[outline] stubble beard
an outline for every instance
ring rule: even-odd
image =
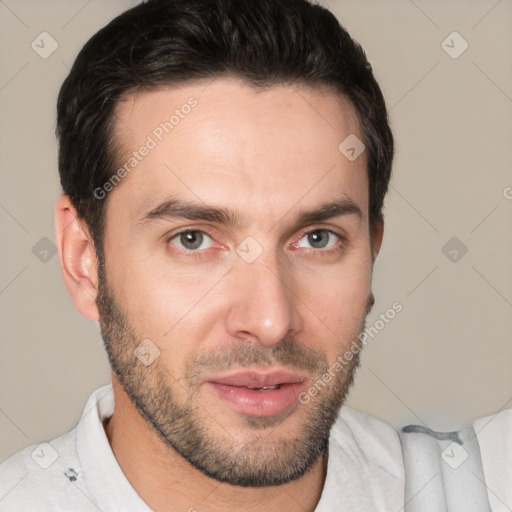
[[[318,382],[329,369],[327,358],[319,352],[299,344],[295,340],[287,338],[272,346],[264,348],[244,342],[234,348],[198,354],[186,369],[184,382],[188,395],[184,403],[179,401],[175,390],[180,386],[159,359],[146,367],[134,356],[134,351],[144,338],[137,334],[122,311],[107,281],[103,266],[100,261],[97,303],[100,314],[101,333],[111,366],[120,383],[136,408],[163,441],[202,473],[218,481],[238,486],[257,487],[281,485],[293,481],[306,474],[327,451],[330,431],[353,383],[356,371],[360,364],[361,343],[358,336],[351,345],[359,347],[353,357],[307,404],[298,403],[287,419],[268,417],[245,416],[244,441],[238,440],[219,426],[217,433],[204,422],[209,419],[217,426],[200,400],[200,380],[205,370],[226,370],[232,368],[281,364],[291,369],[307,370],[313,383]],[[289,423],[294,416],[303,419],[295,430],[295,435],[278,435],[283,422]]]

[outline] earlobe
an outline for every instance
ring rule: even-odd
[[[72,298],[76,308],[83,316],[94,321],[99,321],[99,316],[96,303],[98,276],[97,269],[97,258],[93,242],[88,229],[84,222],[78,219],[77,213],[69,197],[64,195],[57,201],[55,213],[55,234],[61,270],[66,287]]]

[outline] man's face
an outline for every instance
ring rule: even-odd
[[[128,161],[129,174],[109,193],[104,238],[105,268],[101,269],[98,302],[102,332],[114,372],[134,404],[162,439],[205,474],[234,485],[279,485],[303,475],[326,449],[329,432],[350,385],[359,358],[355,357],[336,372],[333,368],[338,356],[352,346],[363,327],[369,301],[372,258],[368,220],[368,185],[365,154],[351,162],[337,148],[350,133],[363,138],[353,107],[340,97],[319,88],[276,86],[260,92],[229,78],[206,83],[146,91],[126,97],[117,108],[115,135],[120,166]],[[297,397],[316,384],[318,392],[309,394],[308,404]],[[178,110],[170,128],[161,126]],[[321,379],[331,369],[331,378]]]

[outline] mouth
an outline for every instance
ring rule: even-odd
[[[233,410],[242,414],[264,417],[279,414],[296,406],[300,394],[305,388],[308,376],[304,374],[293,373],[285,369],[272,370],[272,371],[243,370],[207,378],[203,382],[207,390],[219,398]]]
[[[253,387],[243,386],[241,387],[245,387],[248,389],[256,390],[261,391],[266,391],[275,389],[279,389],[281,388],[281,384],[279,384],[274,386],[258,387]]]

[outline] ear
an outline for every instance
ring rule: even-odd
[[[96,304],[98,276],[97,269],[97,258],[92,238],[84,222],[78,219],[77,213],[71,202],[69,196],[64,195],[57,200],[55,215],[55,237],[61,269],[66,287],[71,296],[76,308],[82,315],[91,320],[98,321],[99,315]]]
[[[373,251],[372,258],[373,263],[378,256],[382,244],[384,232],[384,219],[379,219],[381,220],[377,220],[374,226],[370,228],[371,243],[372,253]]]

